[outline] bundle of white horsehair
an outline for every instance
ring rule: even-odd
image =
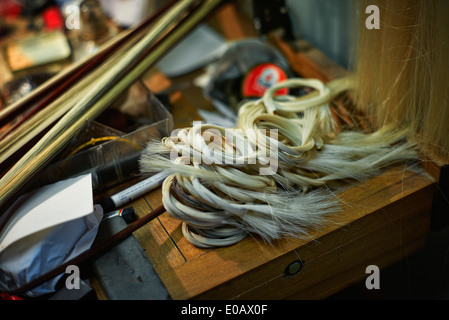
[[[108,107],[126,90],[143,76],[164,54],[220,4],[221,0],[181,0],[168,9],[167,13],[162,16],[140,40],[129,47],[110,61],[99,67],[99,69],[81,81],[57,100],[44,111],[44,116],[40,113],[36,115],[32,125],[15,140],[20,143],[27,139],[30,134],[39,132],[43,127],[61,117],[42,138],[21,157],[3,176],[0,181],[0,208],[8,201],[46,164],[69,142],[83,125],[87,119],[93,119]],[[9,143],[7,148],[0,148],[5,152],[14,147],[14,143],[10,145],[10,139],[1,143]]]
[[[365,26],[365,19],[360,20],[355,66],[356,82],[355,95],[356,105],[381,126],[385,125],[398,126],[410,129],[412,139],[419,143],[422,152],[427,157],[445,164],[449,162],[449,83],[448,79],[449,69],[448,51],[449,43],[449,1],[445,0],[364,0],[359,3],[361,12],[369,5],[375,5],[379,8],[380,28],[376,30],[368,30]]]
[[[357,29],[357,48],[353,78],[339,80],[325,85],[315,80],[292,80],[268,91],[262,99],[244,104],[239,113],[237,132],[226,136],[225,129],[205,124],[198,124],[180,131],[176,136],[149,143],[141,163],[142,171],[165,170],[172,175],[163,183],[163,204],[169,212],[183,221],[183,233],[189,241],[200,247],[224,246],[235,243],[250,233],[256,233],[269,241],[288,235],[308,237],[309,232],[335,220],[339,202],[333,187],[346,180],[359,179],[375,174],[382,167],[392,163],[429,156],[434,161],[447,163],[449,158],[449,83],[447,79],[449,64],[447,57],[449,42],[449,2],[445,0],[357,0],[358,12],[363,13],[370,4],[380,8],[380,29],[366,29],[364,14],[359,14],[360,25]],[[370,133],[337,129],[329,109],[329,101],[345,90],[352,90],[356,108],[362,111],[374,131]],[[313,93],[305,97],[274,97],[272,93],[281,86],[302,85],[314,87],[320,94]],[[260,175],[260,171],[267,168],[270,151],[275,151],[277,170],[272,174]],[[266,132],[267,128],[278,130],[277,140]],[[216,150],[218,157],[210,149]]]
[[[291,79],[278,84],[267,90],[262,98],[244,103],[239,110],[237,127],[231,130],[214,125],[198,123],[178,131],[160,141],[150,141],[141,158],[141,172],[166,171],[169,176],[162,184],[163,204],[168,212],[183,221],[182,228],[184,236],[197,247],[211,247],[232,245],[250,234],[257,234],[268,242],[287,236],[309,238],[310,234],[328,223],[338,223],[334,215],[339,209],[338,199],[334,193],[342,183],[372,176],[385,166],[418,158],[415,146],[406,139],[408,131],[385,126],[374,132],[350,131],[338,132],[329,105],[334,97],[355,87],[352,75],[326,84],[314,79]],[[302,87],[314,87],[314,92],[302,97],[276,96],[278,89]]]

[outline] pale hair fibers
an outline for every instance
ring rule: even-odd
[[[449,157],[449,62],[448,58],[449,48],[449,0],[396,0],[392,1],[378,0],[362,0],[360,4],[360,14],[369,5],[376,5],[379,9],[380,29],[367,29],[362,13],[359,28],[358,48],[355,69],[356,76],[355,95],[358,107],[373,119],[379,127],[386,125],[399,126],[410,130],[409,137],[419,143],[422,152],[446,161]]]

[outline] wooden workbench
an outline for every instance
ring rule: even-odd
[[[308,241],[293,239],[284,239],[268,244],[256,236],[249,236],[239,243],[229,247],[213,249],[199,249],[190,244],[182,235],[180,221],[170,216],[167,212],[134,233],[173,299],[323,299],[367,277],[366,268],[370,265],[375,265],[382,269],[425,246],[429,232],[434,185],[434,180],[421,168],[408,169],[401,164],[365,182],[360,182],[338,195],[343,209],[338,215],[340,226],[325,226]],[[144,80],[148,87],[155,92],[167,90],[171,86],[184,88],[179,91],[175,90],[170,94],[171,108],[176,128],[191,126],[191,121],[200,119],[195,108],[207,108],[207,102],[202,97],[200,88],[179,86],[179,82],[184,84],[191,75],[169,80],[156,71]],[[304,70],[303,76],[317,77],[325,81],[341,75],[342,70],[326,58],[318,51],[299,42],[298,47],[307,50],[299,52],[289,46],[286,53],[296,61],[296,66]],[[161,189],[158,189],[131,203],[140,217],[162,205]],[[297,267],[299,263],[303,268],[295,275],[289,275],[289,266]],[[94,285],[100,299],[105,298],[94,280]],[[278,39],[279,46],[284,43]]]
[[[213,249],[199,249],[190,244],[182,235],[180,221],[165,213],[134,233],[165,285],[173,299],[322,299],[366,278],[366,266],[375,265],[382,269],[425,246],[429,231],[433,196],[434,180],[422,169],[409,170],[401,164],[367,181],[358,183],[339,195],[342,205],[342,212],[338,214],[341,223],[340,227],[332,226],[326,227],[312,236],[310,242],[296,239],[283,239],[270,244],[265,243],[260,238],[249,236],[239,243],[229,247]],[[193,106],[206,105],[196,87],[172,93],[172,108],[176,127],[182,127],[193,118],[199,119]],[[140,217],[162,205],[161,189],[158,189],[131,203]],[[294,276],[288,276],[287,268],[298,260],[303,264],[302,270]],[[163,79],[163,75],[157,73],[152,76]],[[103,298],[100,288],[98,297]],[[153,82],[160,84],[166,80]],[[153,80],[147,80],[149,86]]]
[[[172,217],[166,212],[134,234],[158,273],[173,299],[322,299],[367,278],[366,269],[369,265],[375,265],[382,269],[423,247],[429,233],[434,186],[434,179],[422,169],[409,170],[401,164],[365,182],[360,182],[338,195],[342,205],[342,211],[338,214],[340,226],[325,226],[308,241],[293,239],[284,239],[268,244],[256,236],[249,236],[233,246],[214,249],[199,249],[190,244],[182,235],[180,221]],[[190,75],[176,79],[167,79],[157,71],[143,81],[154,92],[168,91],[171,86],[184,88],[170,92],[170,99],[175,128],[189,127],[193,120],[200,120],[197,108],[207,109],[208,102],[203,99],[199,88],[183,86]],[[346,72],[327,58],[320,52],[303,41],[287,44],[275,36],[271,40],[288,58],[293,69],[303,77],[317,78],[326,81],[342,76]],[[161,190],[157,189],[132,203],[140,217],[162,204]],[[235,28],[236,24],[227,24],[235,27],[224,32],[228,39],[237,39],[249,35],[247,26]],[[232,7],[225,7],[216,19],[235,19],[236,13]],[[303,267],[293,276],[289,274],[290,266],[297,271],[298,264]],[[99,299],[105,298],[97,286]]]
[[[268,244],[256,236],[249,236],[233,246],[214,249],[199,249],[190,244],[182,235],[180,221],[172,217],[166,212],[134,233],[136,238],[148,256],[173,299],[322,299],[366,278],[366,266],[375,265],[382,269],[423,247],[426,242],[429,231],[435,179],[419,168],[408,169],[400,164],[369,180],[358,183],[338,195],[342,205],[342,211],[338,214],[340,226],[325,226],[308,240],[284,239]],[[344,71],[324,57],[320,52],[300,41],[295,47],[287,46],[277,38],[272,41],[287,55],[293,68],[304,77],[318,78],[324,81],[340,76]],[[190,126],[192,121],[201,119],[197,112],[198,108],[208,109],[208,102],[203,99],[199,88],[180,86],[180,90],[170,91],[171,110],[176,128]],[[187,78],[168,79],[155,70],[143,80],[154,93],[165,91],[179,83],[185,83]],[[161,190],[158,189],[130,203],[141,217],[162,204]],[[217,17],[227,21],[234,16],[233,7],[225,7]],[[249,36],[238,27],[226,36],[235,38]],[[92,278],[92,285],[100,299],[106,299],[97,281]],[[297,267],[298,263],[303,266],[296,275],[288,275],[289,266]]]
[[[183,238],[180,222],[166,213],[136,232],[135,236],[147,254],[173,299],[320,299],[325,298],[354,283],[367,277],[365,270],[367,266],[374,265],[383,268],[416,251],[426,243],[430,222],[430,210],[432,202],[433,186],[432,180],[422,171],[414,172],[398,167],[353,187],[339,195],[343,205],[340,215],[342,227],[327,227],[313,235],[313,240],[305,241],[286,239],[267,244],[257,237],[248,237],[239,243],[229,247],[205,250],[194,247]],[[134,202],[133,206],[141,216],[161,205],[161,194],[159,189]],[[305,265],[296,276],[286,277],[286,268],[298,259]]]

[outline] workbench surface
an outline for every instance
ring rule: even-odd
[[[180,221],[165,213],[136,232],[135,236],[151,261],[173,299],[320,299],[325,298],[367,277],[366,268],[370,265],[376,265],[381,269],[421,248],[426,242],[429,230],[433,188],[433,180],[423,171],[414,172],[398,167],[365,182],[358,184],[339,195],[342,205],[342,212],[338,214],[342,224],[338,227],[327,227],[313,235],[311,240],[283,239],[270,244],[265,243],[260,238],[249,236],[239,243],[229,247],[213,249],[200,249],[193,246],[183,238]],[[132,203],[139,215],[143,215],[161,205],[161,190],[158,189]],[[304,264],[302,270],[294,276],[287,276],[286,267],[298,260]]]
[[[340,225],[327,226],[311,235],[311,240],[283,239],[270,244],[255,236],[248,236],[242,241],[232,246],[214,249],[199,249],[190,244],[182,235],[180,221],[172,217],[166,212],[134,233],[136,238],[152,263],[173,299],[320,299],[325,298],[367,277],[366,268],[372,264],[382,269],[421,248],[426,242],[429,231],[434,187],[434,180],[421,168],[408,168],[404,165],[398,165],[367,181],[358,182],[338,195],[342,210],[337,215]],[[199,88],[181,85],[176,88],[175,83],[191,84],[186,78],[168,79],[158,71],[153,71],[142,81],[154,92],[169,92],[171,110],[176,128],[189,127],[194,120],[202,120],[196,110],[208,108],[209,104],[202,96]],[[318,78],[324,81],[337,77],[342,70],[331,63],[316,50],[310,47],[305,51],[297,52],[278,40],[278,45],[290,60],[293,68],[302,72],[302,76]],[[129,204],[134,207],[139,217],[162,205],[161,191],[160,187]],[[226,7],[217,15],[218,20],[228,20],[236,15],[232,7]],[[107,299],[95,278],[91,282],[100,299]],[[235,38],[246,35],[238,29],[230,31]],[[294,275],[288,273],[293,269],[300,272]]]
[[[338,215],[339,226],[325,226],[308,240],[284,239],[269,244],[256,236],[248,236],[241,242],[229,247],[210,249],[201,249],[193,246],[182,235],[181,222],[166,212],[134,233],[173,299],[323,299],[351,285],[367,278],[366,268],[372,264],[382,269],[425,246],[429,234],[434,181],[420,166],[409,168],[405,164],[388,169],[380,175],[366,181],[356,183],[338,195],[342,210]],[[168,79],[156,70],[143,81],[154,92],[170,92],[170,104],[176,128],[189,127],[194,120],[201,120],[197,112],[197,108],[208,109],[208,102],[202,97],[200,88],[184,85],[193,81],[185,80],[198,75],[192,74],[175,79]],[[162,197],[160,188],[130,203],[141,217],[162,205]],[[324,62],[322,55],[314,62],[317,53],[313,50],[309,64]],[[297,274],[292,276],[288,274],[288,267],[303,266]],[[335,70],[329,73],[327,69],[316,76],[332,78]],[[106,298],[93,280],[100,298]],[[315,73],[321,68],[316,65],[310,71]],[[183,88],[171,92],[169,88]]]
[[[269,244],[252,234],[233,246],[213,249],[199,249],[188,242],[182,234],[180,221],[172,217],[166,212],[134,233],[173,299],[323,299],[351,285],[367,278],[366,268],[372,264],[382,269],[425,246],[429,234],[434,185],[434,179],[421,168],[409,168],[400,164],[369,180],[356,183],[339,195],[342,211],[335,216],[339,218],[340,226],[325,226],[308,240],[284,239]],[[193,120],[201,120],[197,110],[210,108],[210,103],[204,99],[200,89],[192,85],[192,78],[198,74],[169,79],[156,70],[143,80],[154,93],[162,92],[169,93],[175,128],[190,127]],[[277,36],[270,40],[285,54],[294,70],[303,77],[319,79],[326,82],[345,74],[344,70],[326,57],[318,50],[301,40],[288,45]],[[160,206],[163,202],[160,188],[131,203],[140,217]],[[241,28],[225,29],[224,33],[228,39],[235,40],[249,35],[247,25]],[[226,7],[217,15],[216,20],[228,21],[239,16],[232,7]],[[296,275],[290,275],[289,270],[298,271],[298,266],[303,266]],[[98,289],[99,298],[105,298]]]

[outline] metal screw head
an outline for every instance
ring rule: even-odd
[[[302,269],[304,265],[304,263],[300,260],[295,260],[287,266],[284,273],[286,277],[290,277],[294,276],[299,273]]]

